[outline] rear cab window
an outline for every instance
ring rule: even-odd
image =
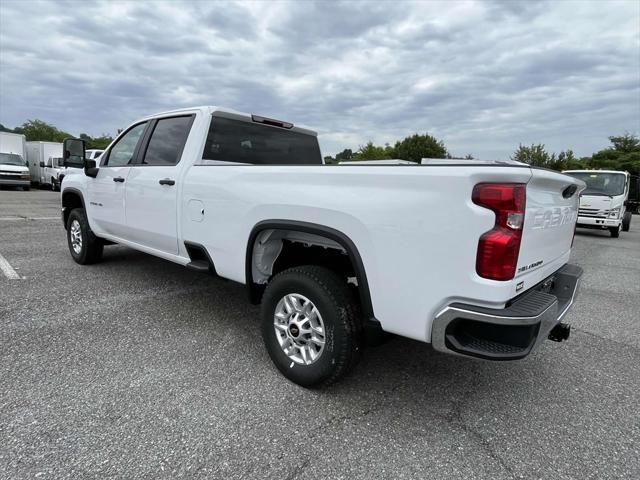
[[[282,128],[256,123],[214,116],[211,121],[208,134],[203,153],[203,160],[220,161],[256,165],[322,165],[322,160],[318,142],[316,136]]]

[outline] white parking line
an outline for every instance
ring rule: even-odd
[[[12,280],[16,279],[20,279],[20,277],[5,258],[0,254],[0,269],[8,279]]]
[[[0,217],[0,221],[18,221],[23,220],[21,221],[36,220],[60,220],[61,216],[53,216],[51,217]]]

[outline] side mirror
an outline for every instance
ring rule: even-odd
[[[84,168],[85,164],[85,144],[84,140],[72,138],[68,138],[63,141],[63,163],[65,167]]]
[[[39,164],[39,166],[44,168],[45,167],[45,163],[44,161],[40,161]]]

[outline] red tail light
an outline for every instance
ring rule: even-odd
[[[525,184],[504,184],[482,183],[475,186],[472,195],[472,201],[476,204],[492,210],[496,216],[494,228],[481,236],[479,240],[476,263],[476,270],[479,276],[490,279],[503,281],[512,279],[515,275],[521,241],[525,210],[526,188]]]

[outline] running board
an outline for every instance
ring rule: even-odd
[[[187,251],[191,261],[184,266],[191,270],[203,273],[210,273],[217,277],[215,266],[205,247],[203,245],[190,242],[184,242]]]
[[[185,265],[185,267],[191,270],[203,273],[209,273],[210,269],[210,265],[208,261],[202,260],[194,260],[196,261],[192,261]]]

